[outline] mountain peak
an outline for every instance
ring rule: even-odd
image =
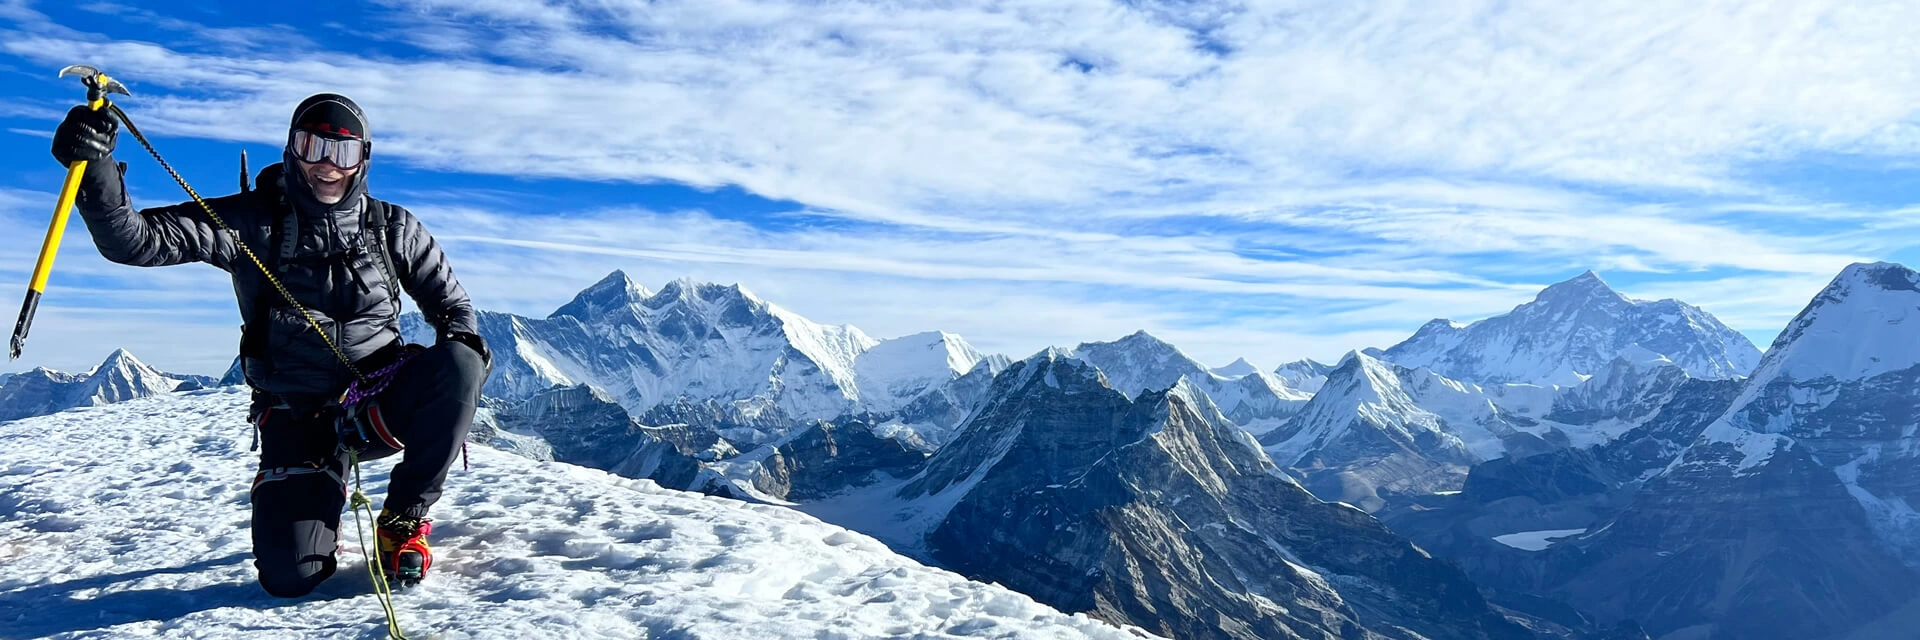
[[[1850,265],[1843,270],[1838,279],[1867,284],[1884,291],[1895,292],[1913,292],[1920,291],[1920,273],[1897,263],[1883,262],[1874,263],[1858,263]]]
[[[649,298],[651,294],[638,285],[621,270],[615,270],[598,282],[581,291],[574,299],[551,314],[548,318],[571,317],[584,321],[597,317],[612,310],[636,305]]]
[[[1171,344],[1153,335],[1146,330],[1142,329],[1114,341],[1108,344],[1133,348],[1169,349],[1174,348]]]
[[[1559,300],[1582,302],[1596,298],[1625,300],[1625,297],[1612,288],[1592,270],[1587,270],[1573,278],[1551,285],[1540,292],[1535,301],[1546,301]]]
[[[1308,393],[1315,393],[1321,389],[1334,367],[1311,359],[1304,359],[1280,366],[1274,372],[1288,387]]]
[[[1920,274],[1898,263],[1856,263],[1843,269],[1788,325],[1766,353],[1754,379],[1784,375],[1795,380],[1810,380],[1829,376],[1841,380],[1856,380],[1920,365],[1920,346],[1911,337],[1920,324]]]
[[[1698,379],[1722,379],[1747,375],[1760,360],[1760,351],[1742,334],[1726,326],[1706,312],[1676,300],[1644,301],[1630,299],[1610,287],[1595,272],[1587,271],[1541,290],[1532,301],[1516,306],[1512,311],[1461,326],[1430,322],[1407,340],[1374,355],[1407,368],[1425,367],[1452,380],[1479,383],[1520,383],[1572,386],[1604,368],[1618,355],[1646,361],[1652,353],[1666,356]]]
[[[1043,377],[1046,385],[1053,388],[1063,388],[1063,380],[1084,379],[1091,383],[1105,387],[1109,385],[1104,374],[1099,368],[1077,356],[1074,351],[1055,347],[1049,347],[1023,361],[1025,370],[1013,388],[1024,388],[1034,377]]]
[[[136,372],[145,371],[152,372],[151,368],[136,357],[129,351],[124,348],[119,348],[114,351],[87,375],[95,375],[113,371]]]
[[[1145,390],[1163,390],[1173,385],[1181,376],[1206,377],[1215,375],[1174,346],[1142,330],[1111,342],[1083,343],[1069,352],[1070,357],[1074,357],[1098,368],[1115,389],[1133,397]]]
[[[1259,372],[1259,368],[1252,364],[1243,357],[1237,359],[1232,363],[1223,367],[1217,368],[1212,370],[1215,374],[1230,378],[1239,378]]]

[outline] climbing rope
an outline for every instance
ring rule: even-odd
[[[382,561],[377,551],[369,553],[366,544],[368,536],[361,514],[365,512],[369,521],[377,521],[371,507],[371,502],[362,489],[358,450],[348,449],[351,473],[354,480],[354,489],[349,502],[356,524],[356,532],[362,552],[369,560],[366,565],[376,590],[376,595],[386,614],[388,634],[395,640],[407,640],[399,625],[397,613],[392,603],[392,591],[385,578]]]

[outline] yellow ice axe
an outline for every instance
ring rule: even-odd
[[[10,344],[10,360],[16,360],[21,356],[25,340],[52,267],[83,175],[89,163],[83,159],[71,163],[37,262]],[[124,85],[91,66],[74,65],[61,69],[58,77],[79,76],[88,90],[88,106],[96,112],[108,106],[107,94],[131,95]]]

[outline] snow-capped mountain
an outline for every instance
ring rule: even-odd
[[[1541,416],[1552,401],[1554,390],[1530,385],[1498,385],[1487,387],[1451,380],[1424,368],[1408,369],[1361,352],[1351,352],[1329,374],[1326,382],[1300,412],[1260,438],[1273,460],[1305,477],[1307,486],[1323,499],[1347,502],[1369,510],[1379,509],[1392,495],[1415,495],[1458,489],[1473,463],[1509,455],[1542,452],[1570,444],[1566,426],[1528,416]]]
[[[1114,389],[1133,397],[1145,391],[1164,391],[1184,377],[1197,383],[1225,381],[1171,344],[1163,341],[1143,330],[1113,341],[1083,343],[1071,350],[1071,356],[1098,367]]]
[[[1920,275],[1898,264],[1856,264],[1844,270],[1784,330],[1726,411],[1651,479],[1634,503],[1587,534],[1559,545],[1557,589],[1579,606],[1606,617],[1638,617],[1655,635],[1689,629],[1714,637],[1775,638],[1901,637],[1912,632],[1910,610],[1920,599],[1920,521],[1910,505],[1920,504],[1920,318]]]
[[[1518,638],[1533,637],[1486,606],[1466,579],[1350,507],[1320,502],[1278,471],[1250,436],[1230,423],[1196,386],[1183,380],[1169,389],[1140,391],[1132,398],[1110,386],[1102,370],[1063,350],[1051,349],[1009,368],[996,377],[988,401],[970,418],[961,434],[911,479],[803,506],[831,521],[866,529],[899,548],[915,550],[965,574],[1004,584],[1065,610],[1132,624],[1179,638]]]
[[[856,387],[867,410],[879,412],[892,411],[970,371],[986,357],[975,350],[956,334],[933,331],[882,341],[859,354],[855,360]]]
[[[436,559],[427,582],[393,599],[402,631],[415,638],[750,638],[1013,637],[1120,640],[1148,637],[1081,615],[1064,615],[1023,595],[918,564],[874,540],[794,511],[662,489],[655,484],[474,447],[470,472],[456,467],[433,514]],[[220,640],[267,637],[386,637],[384,621],[350,517],[344,522],[340,569],[313,596],[292,601],[270,598],[254,582],[246,500],[257,454],[249,452],[245,389],[226,388],[147,398],[90,411],[70,412],[0,424],[0,546],[0,634],[9,637],[190,637]],[[364,465],[366,491],[377,500],[385,493],[389,461]]]
[[[1135,396],[1145,391],[1164,391],[1184,379],[1205,393],[1231,419],[1257,432],[1264,432],[1300,409],[1311,395],[1291,388],[1278,377],[1254,369],[1234,377],[1224,376],[1209,369],[1169,344],[1143,330],[1114,341],[1083,343],[1071,350],[1070,356],[1099,367],[1116,390]]]
[[[1581,384],[1562,389],[1555,397],[1547,419],[1569,424],[1595,424],[1607,422],[1617,425],[1634,425],[1650,415],[1669,400],[1689,376],[1684,369],[1657,355],[1637,363],[1625,357],[1617,358]],[[1604,434],[1607,441],[1625,430]]]
[[[102,363],[86,373],[73,374],[40,368],[24,373],[7,375],[0,384],[0,421],[44,415],[75,407],[100,406],[173,391],[184,386],[195,389],[214,386],[216,381],[206,376],[182,375],[161,372],[145,364],[124,349],[113,351]]]
[[[1328,375],[1335,366],[1318,362],[1311,359],[1305,359],[1284,365],[1275,370],[1274,374],[1282,380],[1288,387],[1308,393],[1317,393],[1324,385]]]
[[[1520,305],[1509,313],[1465,325],[1442,319],[1429,322],[1406,341],[1373,355],[1409,368],[1426,367],[1452,379],[1486,384],[1510,382],[1572,386],[1603,369],[1618,357],[1640,362],[1655,354],[1668,359],[1694,378],[1713,379],[1739,377],[1751,372],[1761,355],[1748,339],[1700,309],[1675,300],[1643,301],[1626,299],[1590,271],[1545,289],[1531,302]]]
[[[926,444],[929,450],[942,446],[956,435],[958,428],[972,411],[985,400],[993,378],[1010,364],[1006,357],[996,354],[979,361],[973,369],[945,384],[936,387],[894,412],[884,428],[898,427],[912,434]]]
[[[1259,368],[1249,362],[1243,357],[1226,366],[1212,369],[1211,372],[1224,378],[1233,379],[1260,372]]]
[[[651,293],[617,270],[542,320],[482,311],[481,332],[495,354],[494,370],[482,393],[510,401],[522,401],[552,386],[590,385],[601,390],[631,413],[644,416],[658,409],[712,404],[711,411],[739,425],[792,425],[854,413],[895,411],[959,378],[983,361],[990,361],[953,334],[932,332],[879,343],[852,326],[823,326],[761,299],[738,285],[705,284],[682,279]],[[733,434],[749,445],[765,444],[783,435],[779,427]],[[403,322],[409,341],[431,342],[431,331],[415,314]]]

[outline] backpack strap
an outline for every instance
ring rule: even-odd
[[[402,313],[403,291],[396,277],[389,249],[388,224],[392,216],[393,204],[367,196],[368,205],[365,209],[368,217],[367,229],[370,233],[361,234],[363,243],[370,241],[374,246],[368,253],[381,273],[388,289],[393,308],[393,319],[395,330],[399,331],[399,320]]]
[[[271,325],[268,318],[273,302],[272,291],[255,291],[251,315],[248,322],[244,327],[240,354],[243,358],[253,358],[270,367],[270,353],[268,336]],[[284,257],[292,255],[292,246],[297,240],[296,234],[285,232],[295,224],[293,209],[285,203],[284,198],[276,198],[267,206],[286,210],[284,215],[270,217],[267,244],[272,247],[277,241],[281,248],[278,252],[268,251],[262,260],[269,271],[285,271]],[[256,190],[264,196],[272,196],[277,190]]]

